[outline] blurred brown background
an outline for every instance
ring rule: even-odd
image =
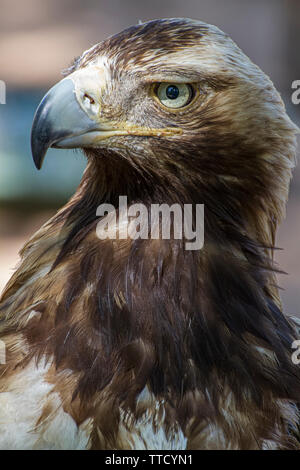
[[[0,79],[5,81],[7,89],[6,105],[0,105],[0,291],[10,276],[18,259],[18,251],[26,240],[73,192],[80,178],[84,165],[81,155],[72,151],[50,151],[41,173],[36,171],[31,160],[29,141],[31,124],[34,111],[46,89],[60,79],[60,71],[69,65],[73,58],[92,45],[134,23],[160,17],[191,17],[215,24],[230,35],[251,59],[269,75],[281,93],[291,118],[300,126],[300,107],[291,103],[291,83],[295,80],[300,80],[300,0],[169,0],[153,0],[149,2],[134,0],[83,0],[0,0]],[[300,168],[294,174],[286,220],[280,230],[276,245],[285,249],[278,252],[277,259],[282,269],[290,274],[280,276],[279,283],[285,289],[282,293],[286,312],[300,315],[299,295],[300,289],[300,260],[298,243],[300,232]]]

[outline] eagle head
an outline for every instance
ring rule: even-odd
[[[190,19],[162,19],[136,25],[94,46],[79,57],[68,71],[68,75],[48,92],[37,110],[32,129],[32,151],[35,164],[39,169],[49,146],[60,148],[82,148],[87,156],[96,190],[106,194],[118,193],[131,195],[131,199],[179,200],[183,202],[205,202],[208,211],[222,221],[234,218],[264,244],[273,244],[276,225],[283,215],[295,153],[295,135],[297,130],[288,117],[280,97],[269,78],[248,58],[228,36],[214,26]]]

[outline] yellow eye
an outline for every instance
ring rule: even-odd
[[[193,89],[191,85],[187,84],[178,84],[164,83],[160,83],[156,89],[156,93],[159,99],[164,106],[175,109],[177,108],[181,108],[189,104],[193,96]]]

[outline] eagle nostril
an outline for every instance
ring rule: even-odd
[[[86,103],[88,100],[91,105],[95,104],[95,101],[89,94],[85,93],[84,92],[83,99]]]

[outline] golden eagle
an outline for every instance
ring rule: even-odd
[[[94,46],[75,61],[65,77],[47,93],[36,112],[32,132],[32,151],[35,164],[39,169],[49,147],[82,149],[87,159],[87,167],[76,193],[66,205],[30,239],[21,252],[21,264],[7,285],[0,302],[0,337],[6,347],[6,363],[0,366],[0,448],[13,449],[293,449],[298,447],[298,400],[300,396],[300,369],[291,359],[293,341],[298,337],[292,321],[281,312],[273,262],[276,227],[284,215],[291,173],[294,164],[297,128],[288,117],[281,99],[268,77],[246,57],[230,38],[215,26],[188,19],[163,19],[136,25]],[[154,204],[205,205],[205,240],[203,250],[186,250],[184,239],[109,237],[101,239],[97,236],[97,208],[104,203],[117,208],[120,195],[127,195],[128,205],[141,204],[148,208]]]

